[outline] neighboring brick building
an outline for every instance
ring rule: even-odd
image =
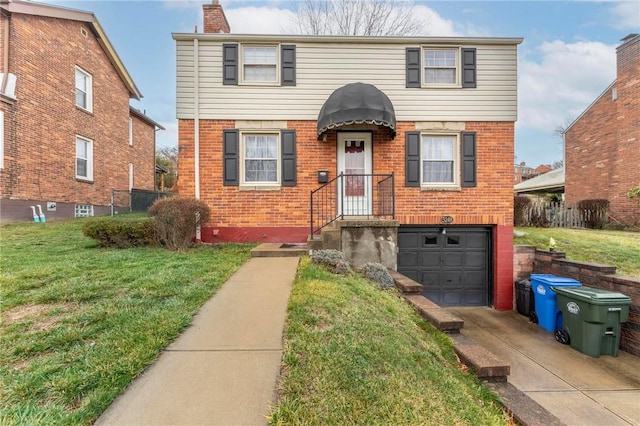
[[[155,130],[163,128],[140,111],[129,106],[129,99],[141,99],[141,94],[111,45],[93,13],[18,0],[2,1],[0,8],[0,51],[2,58],[0,73],[0,127],[4,131],[0,146],[0,217],[2,221],[19,220],[32,220],[31,206],[41,205],[47,219],[108,213],[112,188],[124,190],[135,188],[153,190],[155,173]]]
[[[587,199],[608,199],[610,203],[609,214],[613,223],[636,224],[640,223],[640,208],[635,200],[628,199],[627,192],[633,187],[640,185],[640,34],[631,34],[623,39],[621,44],[617,49],[617,79],[565,130],[565,200],[569,203],[575,203]]]
[[[179,193],[200,198],[212,207],[212,220],[201,229],[203,241],[304,242],[316,229],[316,218],[332,210],[332,218],[358,217],[365,227],[369,219],[392,215],[399,224],[397,231],[398,270],[426,286],[425,290],[441,304],[491,305],[501,309],[513,309],[513,182],[514,124],[517,114],[517,46],[522,39],[472,38],[332,37],[229,34],[223,12],[216,0],[205,6],[205,33],[173,34],[177,47],[177,112],[179,123]],[[333,191],[328,196],[315,198],[312,217],[310,194],[328,180]]]

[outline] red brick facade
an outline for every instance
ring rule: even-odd
[[[386,128],[381,127],[373,131],[373,173],[395,173],[395,203],[396,219],[403,225],[439,225],[442,216],[451,216],[455,225],[489,226],[493,229],[494,304],[498,309],[512,309],[513,233],[513,170],[514,124],[510,122],[467,122],[464,129],[477,132],[477,187],[451,191],[424,191],[419,188],[405,187],[405,132],[415,130],[415,122],[398,122],[397,137],[392,140]],[[244,190],[237,186],[223,186],[222,166],[223,160],[222,138],[223,130],[235,128],[235,121],[200,120],[200,198],[212,207],[212,218],[202,231],[202,240],[211,242],[232,241],[292,242],[305,241],[309,234],[309,197],[312,190],[318,188],[317,170],[328,170],[331,178],[335,177],[337,168],[337,131],[328,131],[326,142],[317,139],[317,123],[313,121],[287,121],[287,128],[296,130],[297,166],[297,185],[293,187],[282,187],[275,190]],[[181,195],[195,196],[194,151],[194,120],[179,120],[180,154],[178,189]]]
[[[609,213],[613,223],[635,224],[640,223],[640,208],[635,200],[629,199],[627,195],[630,188],[640,185],[640,85],[640,36],[635,36],[617,48],[617,78],[613,85],[594,102],[570,128],[565,135],[566,166],[565,193],[566,201],[572,204],[586,199],[604,198],[610,201]]]
[[[203,31],[206,33],[230,33],[230,27],[223,10],[218,0],[212,0],[212,4],[203,4],[203,18],[204,26]]]
[[[5,116],[4,168],[0,172],[1,220],[30,220],[31,214],[28,205],[56,202],[60,208],[47,214],[48,218],[73,216],[73,207],[76,203],[94,205],[95,210],[109,205],[111,188],[127,190],[129,186],[129,164],[133,163],[135,188],[154,189],[155,126],[137,117],[133,117],[134,143],[129,145],[130,93],[87,22],[12,12],[10,16],[9,70],[17,79],[15,101],[1,103]],[[93,141],[93,181],[87,181],[76,179],[76,135]],[[76,65],[92,75],[92,89],[93,107],[91,113],[76,106],[75,95],[75,69]]]

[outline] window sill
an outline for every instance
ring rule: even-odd
[[[462,86],[458,84],[453,84],[455,85],[422,85],[421,88],[424,89],[462,89]]]
[[[239,186],[239,191],[279,191],[281,190],[281,186],[256,186],[246,185],[243,185]]]
[[[421,186],[421,191],[431,191],[442,192],[447,191],[458,192],[462,191],[460,186]]]
[[[90,115],[93,116],[94,114],[92,110],[89,110],[77,105],[75,105],[77,110],[81,111]]]
[[[84,178],[80,177],[76,177],[76,181],[81,183],[94,184],[94,183],[93,179]]]

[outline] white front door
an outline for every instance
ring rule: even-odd
[[[372,164],[372,140],[371,133],[338,132],[338,168],[337,173],[346,175],[338,185],[338,199],[339,213],[346,216],[353,215],[370,215],[372,211]]]

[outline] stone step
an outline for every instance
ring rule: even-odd
[[[262,243],[250,251],[251,257],[299,257],[308,254],[309,249],[306,244],[269,243]]]
[[[510,373],[510,365],[506,362],[462,334],[450,336],[454,343],[454,350],[461,362],[473,370],[476,376],[483,380],[498,382],[507,382],[507,377]]]
[[[459,333],[463,327],[464,321],[438,305],[432,302],[424,296],[416,294],[407,294],[404,297],[416,310],[421,316],[439,330],[448,333]]]

